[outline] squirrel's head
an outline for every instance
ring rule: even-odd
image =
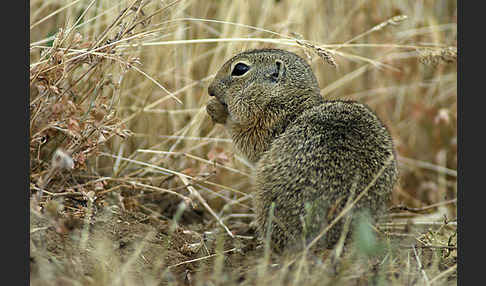
[[[306,61],[297,55],[287,51],[275,49],[260,49],[242,52],[229,60],[221,67],[208,89],[209,95],[216,98],[226,110],[230,119],[237,123],[245,124],[264,117],[271,113],[279,113],[290,114],[300,112],[304,103],[320,99],[318,82],[311,68]]]

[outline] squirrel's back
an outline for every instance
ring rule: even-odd
[[[370,209],[375,216],[383,211],[397,177],[397,169],[392,140],[386,128],[374,113],[364,105],[353,101],[327,101],[322,104],[306,111],[300,116],[272,143],[271,147],[262,157],[257,168],[257,194],[256,199],[260,232],[265,232],[267,228],[268,215],[272,202],[276,204],[274,215],[280,222],[274,223],[272,231],[272,240],[277,248],[281,248],[290,243],[299,245],[302,238],[309,242],[343,209],[349,199],[354,199],[370,184],[383,167],[382,174],[367,191],[368,195],[359,200],[353,210]],[[339,238],[342,228],[342,223],[338,223],[328,234],[323,241],[325,246],[332,246]],[[308,226],[302,226],[302,218],[308,222]]]

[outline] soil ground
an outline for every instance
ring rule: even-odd
[[[265,258],[264,246],[256,239],[251,223],[238,223],[230,226],[237,238],[231,238],[203,212],[191,210],[186,211],[179,224],[174,224],[173,220],[157,217],[140,212],[124,210],[116,205],[106,206],[94,206],[91,213],[82,218],[62,211],[64,204],[52,199],[41,211],[33,210],[30,217],[31,240],[30,275],[31,285],[118,285],[117,281],[124,285],[208,285],[210,281],[226,284],[256,285],[259,266]],[[407,272],[399,268],[387,268],[386,274],[381,274],[379,265],[383,263],[383,255],[360,262],[345,263],[356,259],[351,248],[347,246],[341,262],[333,260],[330,250],[317,249],[308,255],[306,265],[310,274],[314,268],[330,283],[345,278],[343,285],[366,285],[377,279],[408,281],[409,285],[422,285],[421,273],[415,259],[402,259],[409,262]],[[457,253],[444,256],[444,250],[419,249],[424,269],[443,271],[457,262]],[[298,264],[290,265],[289,274],[285,272],[286,262],[295,258],[271,254],[267,271],[269,279],[281,279],[280,282],[291,285],[290,279],[295,279],[294,271],[299,268]],[[428,233],[424,228],[411,227],[409,237],[393,239],[392,245],[412,245],[416,239],[411,233]],[[403,256],[407,250],[395,248],[394,252],[390,250],[387,255]],[[447,284],[456,285],[455,274],[451,273]],[[415,253],[409,249],[409,255]],[[279,275],[283,270],[286,275]]]

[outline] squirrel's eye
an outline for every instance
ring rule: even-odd
[[[234,67],[232,72],[231,75],[234,76],[240,76],[244,74],[248,71],[250,67],[247,65],[243,63],[237,63]]]

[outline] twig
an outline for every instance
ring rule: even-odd
[[[215,161],[213,161],[207,160],[191,154],[183,152],[174,152],[162,151],[154,150],[142,149],[138,149],[137,152],[150,153],[159,154],[180,155],[205,163],[211,165],[225,169],[245,176],[250,177],[250,175],[246,173],[236,169],[226,166]]]
[[[45,193],[52,196],[56,197],[59,196],[71,196],[69,195],[76,196],[82,196],[83,194],[79,192],[67,192],[57,193],[53,193],[41,188],[34,186],[36,185],[31,184],[30,187],[30,188],[40,192]]]
[[[185,136],[165,135],[155,135],[140,133],[133,133],[132,136],[135,137],[150,137],[166,139],[179,139],[183,140],[200,141],[221,142],[227,143],[231,143],[233,139],[225,138],[217,138],[205,137]],[[156,110],[146,110],[143,112],[149,113],[153,111],[158,111]],[[136,109],[135,107],[129,107],[132,111]]]
[[[345,42],[344,44],[348,44],[373,32],[381,30],[387,26],[390,25],[397,25],[401,22],[405,21],[409,17],[405,15],[397,15],[383,22],[382,22],[363,33]]]
[[[422,264],[418,255],[416,251],[416,245],[412,246],[417,262],[419,270],[421,271],[425,281],[426,285],[430,285],[430,282],[426,273],[424,269],[423,268]]]
[[[137,164],[155,169],[160,171],[164,174],[169,175],[176,175],[180,177],[189,178],[192,180],[197,181],[196,179],[188,175],[175,171],[169,169],[163,168],[159,166],[140,161],[127,158],[124,157],[103,152],[98,153],[101,155],[110,157],[124,161]],[[205,183],[209,185],[215,186],[227,190],[243,195],[247,195],[247,194],[229,187],[208,181],[202,181]]]
[[[30,234],[31,234],[38,231],[47,229],[50,227],[48,226],[44,227],[42,227],[34,228],[30,230]]]
[[[457,267],[457,264],[455,264],[455,265],[442,272],[431,280],[430,283],[431,284],[435,282],[441,278],[445,276],[451,272],[455,271]]]
[[[72,6],[81,1],[79,0],[72,2],[71,3],[56,10],[45,17],[41,19],[35,23],[31,25],[29,29],[31,30],[32,29],[36,26],[43,22],[49,18]]]
[[[205,81],[213,77],[216,74],[212,74],[208,76],[207,77],[197,81],[193,81],[193,82],[173,92],[172,95],[168,95],[151,103],[146,106],[145,106],[138,111],[133,113],[121,121],[119,125],[127,124],[126,123],[145,111],[151,109],[155,107],[166,100],[167,99],[173,97],[171,96],[176,96],[186,90],[196,85],[200,84],[200,82]]]
[[[158,166],[144,162],[127,158],[121,156],[115,155],[109,154],[111,153],[100,152],[99,155],[107,156],[110,157],[124,161],[137,164],[140,165],[155,169],[156,170],[162,171],[162,173],[167,174],[177,175],[179,176],[190,177],[190,176],[168,169]]]
[[[427,225],[425,226],[432,225],[436,225],[440,226],[447,225],[457,226],[457,222],[446,222],[448,223],[440,222],[432,222],[422,221],[419,221],[415,222],[398,222],[384,223],[380,223],[379,226],[397,226],[416,225]]]
[[[387,236],[403,237],[410,237],[415,238],[416,236],[412,234],[399,233],[395,233],[385,232]]]
[[[230,237],[234,238],[233,234],[218,216],[207,203],[205,200],[195,188],[191,186],[189,182],[186,177],[182,176],[178,176],[181,180],[186,186],[193,196],[197,198],[210,213],[213,217],[215,217],[217,221],[225,230],[230,236]]]
[[[181,265],[190,263],[206,259],[216,256],[221,255],[230,252],[237,250],[235,249],[237,248],[233,248],[228,250],[221,252],[223,253],[217,253],[202,257],[190,260],[185,261],[169,266],[168,265],[168,269],[176,267]]]
[[[132,68],[143,75],[159,87],[164,91],[172,98],[177,102],[180,104],[183,104],[181,100],[176,97],[173,93],[168,90],[161,84],[156,80],[146,73],[140,69],[133,65],[130,67]]]
[[[457,248],[458,247],[452,246],[444,246],[432,245],[416,246],[418,245],[412,246],[402,245],[399,247],[407,249],[415,248],[428,249],[445,249],[456,250]]]
[[[193,201],[190,198],[173,191],[166,189],[153,186],[149,185],[134,181],[131,181],[127,182],[134,185],[158,191],[163,193],[167,193],[175,195],[179,197],[187,203],[189,204]]]
[[[401,156],[397,156],[397,159],[403,163],[413,165],[422,168],[434,171],[441,173],[444,173],[450,175],[454,177],[457,177],[457,171],[427,162],[414,159],[408,158]]]
[[[451,200],[445,201],[434,204],[420,208],[412,208],[405,206],[401,205],[392,207],[388,210],[389,212],[406,211],[412,212],[415,213],[422,213],[429,209],[444,205],[453,203],[457,203],[457,199],[453,199]]]

